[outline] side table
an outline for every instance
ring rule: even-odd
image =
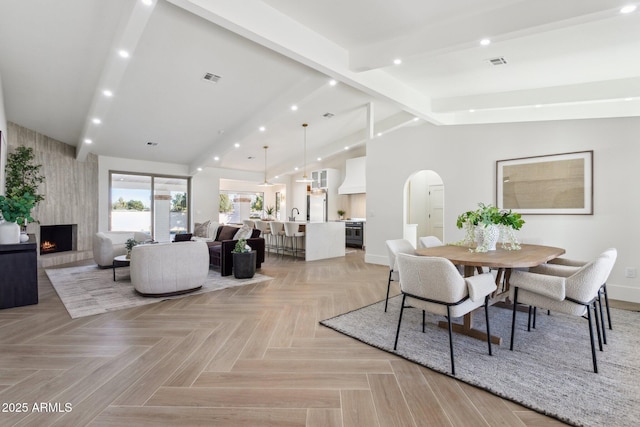
[[[115,283],[116,279],[116,276],[115,269],[121,267],[126,267],[130,266],[130,259],[127,258],[126,255],[122,255],[114,257],[112,266],[113,272],[113,280]]]

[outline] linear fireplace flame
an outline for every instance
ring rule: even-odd
[[[69,251],[75,251],[77,243],[77,224],[65,224],[63,225],[49,225],[40,227],[40,255]]]

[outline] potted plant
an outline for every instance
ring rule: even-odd
[[[465,237],[461,243],[466,244],[470,244],[474,242],[477,244],[476,251],[481,252],[489,250],[494,250],[498,240],[503,240],[503,248],[511,250],[521,249],[513,231],[519,230],[525,222],[522,218],[520,214],[511,210],[501,210],[490,204],[479,203],[479,208],[473,211],[468,211],[459,215],[457,219],[456,224],[459,229],[465,228],[466,232]]]
[[[337,211],[337,213],[339,217],[340,220],[344,219],[344,216],[346,213],[347,212],[341,209]]]
[[[35,222],[36,220],[30,216],[30,212],[40,201],[44,200],[44,195],[38,193],[39,186],[45,179],[41,172],[42,165],[34,163],[35,156],[33,148],[21,146],[8,155],[6,167],[6,197],[21,198],[26,192],[33,197],[33,203],[28,213],[15,220],[21,226],[26,227],[27,222]]]
[[[268,206],[265,208],[265,212],[267,215],[267,219],[273,219],[273,217],[275,210],[274,206]]]
[[[20,224],[25,224],[33,219],[30,214],[35,204],[35,197],[27,191],[21,195],[14,194],[10,194],[6,196],[0,196],[0,210],[3,220],[0,224],[0,244],[15,244],[20,242]]]
[[[132,238],[130,238],[126,241],[125,246],[127,251],[126,258],[129,259],[130,259],[132,249],[139,244],[139,242]]]
[[[251,248],[247,243],[246,239],[239,239],[232,251],[233,261],[233,272],[236,279],[252,278],[254,276],[256,268],[256,251]]]

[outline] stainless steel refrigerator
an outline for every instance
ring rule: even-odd
[[[325,190],[315,190],[307,195],[307,221],[314,222],[326,222],[328,217],[327,194]]]

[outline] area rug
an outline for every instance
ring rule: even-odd
[[[101,269],[94,265],[81,266],[64,268],[50,268],[45,270],[53,286],[72,318],[78,318],[155,303],[165,300],[185,297],[237,286],[257,283],[270,280],[269,276],[256,274],[250,279],[236,279],[232,276],[221,277],[218,271],[210,270],[206,281],[202,288],[191,293],[169,297],[144,297],[137,294],[134,290],[130,280],[129,267],[125,267],[116,269],[116,277],[117,281],[113,281],[113,269]]]
[[[527,313],[519,312],[517,318],[514,351],[509,350],[512,310],[490,306],[490,332],[503,338],[503,345],[493,345],[493,356],[489,356],[486,342],[454,333],[454,348],[457,379],[572,425],[583,426],[637,426],[640,422],[640,335],[638,331],[640,313],[612,309],[613,330],[607,330],[607,344],[602,352],[597,352],[599,374],[593,373],[587,320],[555,313],[537,315],[536,329],[527,332]],[[319,322],[326,326],[365,343],[450,376],[448,331],[435,326],[442,317],[427,315],[427,333],[421,333],[422,311],[415,309],[405,309],[397,351],[393,350],[401,299],[399,295],[389,300],[389,309],[385,314],[383,301]],[[474,318],[474,327],[485,330],[484,314],[482,309]]]

